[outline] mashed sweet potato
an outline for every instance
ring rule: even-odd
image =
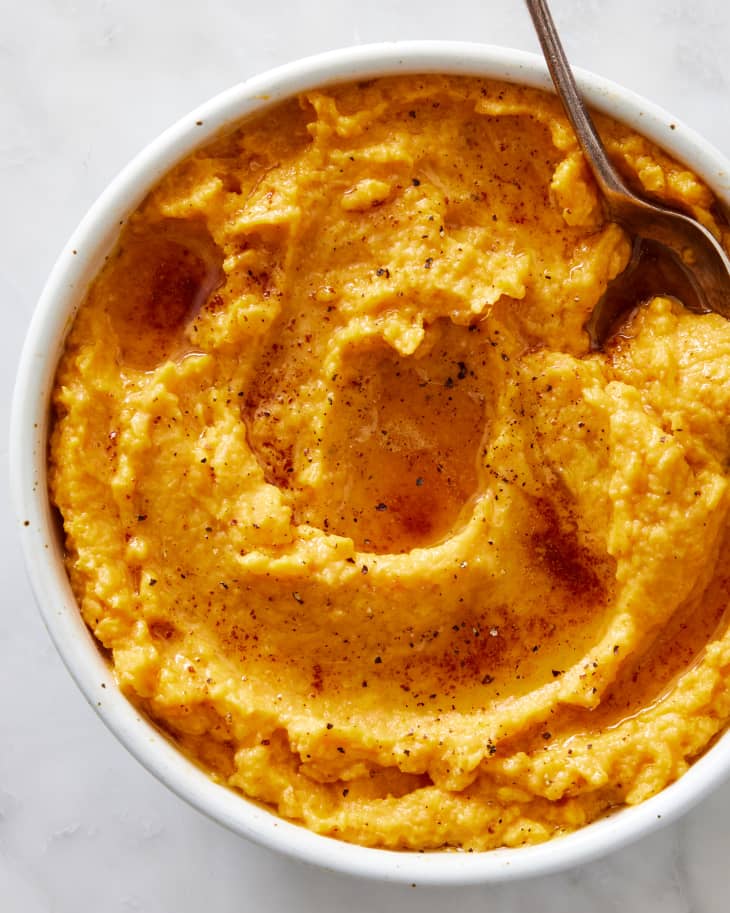
[[[120,688],[215,778],[314,830],[362,844],[395,848],[487,848],[536,842],[579,827],[617,806],[639,802],[678,778],[726,725],[730,714],[729,577],[730,323],[715,315],[698,316],[662,296],[649,302],[605,353],[591,353],[583,324],[607,283],[629,261],[630,239],[604,217],[592,180],[556,100],[543,92],[474,79],[430,76],[391,78],[315,91],[267,111],[178,164],[135,212],[77,314],[58,372],[50,453],[50,492],[64,519],[68,570],[85,621],[112,658]],[[598,119],[610,152],[629,179],[719,232],[712,194],[693,174],[620,124]]]

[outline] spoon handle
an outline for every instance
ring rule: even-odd
[[[551,77],[566,113],[601,191],[610,205],[616,193],[624,195],[629,191],[611,163],[593,122],[582,100],[546,0],[525,0],[544,54]]]

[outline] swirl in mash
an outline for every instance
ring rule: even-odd
[[[516,846],[574,830],[614,807],[639,802],[678,778],[726,725],[730,714],[729,576],[730,324],[716,315],[696,316],[661,296],[646,304],[605,354],[591,354],[583,324],[607,284],[628,262],[631,244],[620,228],[605,222],[593,182],[556,100],[544,93],[493,82],[432,76],[385,79],[313,92],[268,111],[178,164],[132,216],[77,316],[58,372],[49,484],[65,525],[68,570],[86,623],[111,655],[121,689],[217,779],[316,831],[363,844],[399,848]],[[721,233],[713,197],[695,176],[616,122],[598,118],[610,152],[630,180]]]

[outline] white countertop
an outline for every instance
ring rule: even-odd
[[[604,860],[566,873],[518,885],[450,890],[373,885],[294,864],[230,834],[183,804],[132,759],[92,713],[60,662],[41,623],[26,580],[5,484],[0,490],[0,905],[2,913],[165,913],[267,911],[388,911],[434,913],[445,905],[460,911],[592,913],[725,913],[730,907],[730,783],[680,822]],[[7,432],[10,396],[18,355],[34,303],[61,244],[112,176],[149,140],[199,102],[251,74],[304,55],[349,44],[408,38],[464,39],[538,50],[527,14],[520,0],[457,0],[448,4],[409,0],[209,0],[204,4],[185,0],[29,0],[3,4],[0,36],[0,288],[3,322],[0,343],[0,471],[7,477]],[[722,0],[553,0],[554,11],[573,62],[620,82],[661,104],[730,154],[730,2]]]

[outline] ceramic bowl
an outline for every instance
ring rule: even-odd
[[[75,311],[127,218],[157,181],[180,159],[244,117],[303,90],[336,82],[396,74],[436,72],[482,76],[543,88],[551,86],[542,58],[523,52],[484,45],[447,42],[408,42],[356,47],[319,55],[282,66],[225,91],[189,114],[153,141],[122,171],[92,207],[63,250],[47,282],[32,319],[18,372],[11,428],[11,464],[14,499],[29,575],[43,618],[61,656],[86,698],[122,744],[152,773],[190,804],[240,835],[291,856],[330,869],[379,880],[424,884],[458,885],[519,879],[568,868],[619,848],[681,815],[730,774],[730,732],[724,735],[680,780],[637,807],[625,808],[574,833],[536,846],[471,854],[456,852],[412,853],[360,847],[317,835],[284,819],[210,780],[123,697],[107,664],[82,620],[64,568],[62,540],[47,494],[46,471],[50,395],[57,363]],[[589,105],[629,125],[693,168],[724,203],[730,205],[730,163],[704,140],[665,111],[628,90],[585,71],[577,71],[578,83]]]

